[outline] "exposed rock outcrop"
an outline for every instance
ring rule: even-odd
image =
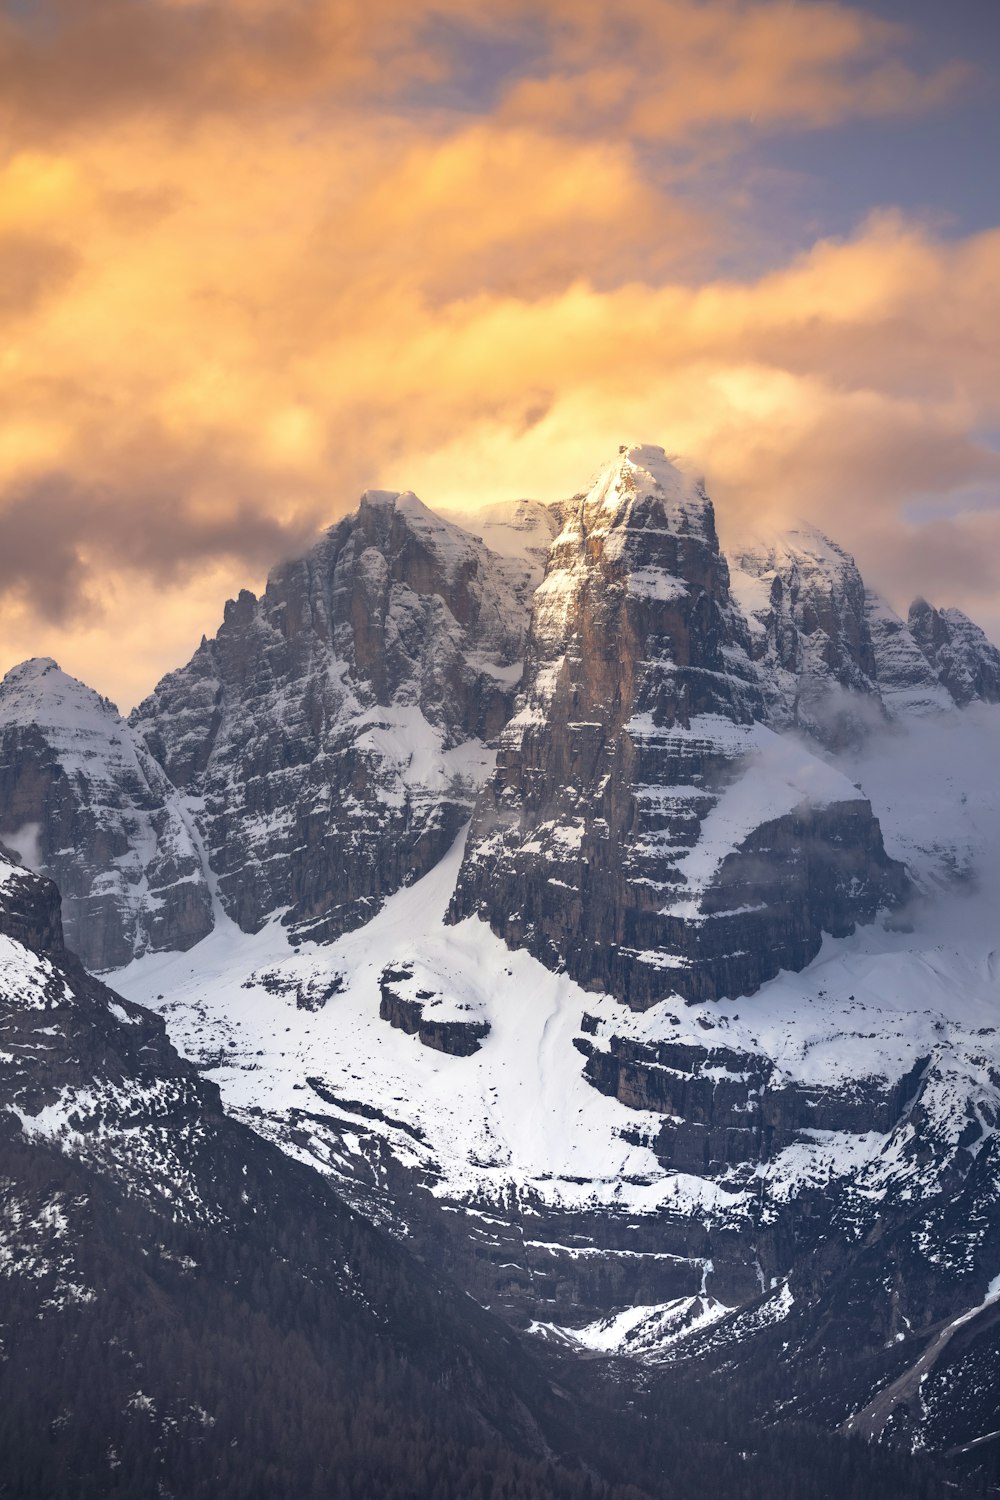
[[[173,787],[143,744],[134,736],[111,703],[66,674],[50,659],[32,659],[12,669],[0,684],[0,837],[25,865],[55,880],[62,888],[66,943],[94,971],[120,966],[146,951],[189,948],[212,928],[212,905],[195,837]]]
[[[390,966],[383,970],[380,979],[380,1018],[409,1035],[416,1036],[424,1046],[459,1057],[471,1056],[479,1050],[490,1029],[488,1022],[431,1013],[442,1004],[442,996],[420,986],[419,981],[415,982],[412,968],[407,966]]]
[[[768,720],[776,729],[798,728],[833,749],[851,743],[875,723],[883,722],[875,650],[872,642],[863,581],[852,556],[816,529],[803,527],[768,542],[737,547],[731,555],[732,589],[750,625],[751,656],[761,664],[761,680],[767,702]]]
[[[597,1089],[631,1108],[667,1116],[651,1144],[661,1163],[677,1171],[716,1176],[737,1163],[764,1164],[810,1131],[835,1131],[859,1135],[869,1132],[889,1133],[912,1100],[928,1059],[921,1059],[910,1072],[891,1085],[882,1079],[852,1080],[836,1090],[783,1082],[772,1058],[726,1048],[676,1043],[645,1044],[613,1035],[606,1050],[581,1038],[577,1045],[587,1058],[585,1073]]]
[[[865,590],[865,609],[875,657],[877,681],[883,704],[893,719],[904,720],[909,716],[947,711],[955,706],[954,698],[940,680],[937,669],[921,648],[910,628],[874,590]]]
[[[590,987],[608,990],[639,1010],[674,992],[693,1000],[752,991],[782,967],[800,968],[817,952],[824,929],[841,935],[904,892],[904,872],[885,855],[878,823],[858,790],[802,747],[755,722],[768,714],[744,618],[731,600],[727,565],[719,550],[712,507],[701,486],[684,478],[659,449],[636,447],[623,452],[587,494],[565,508],[566,525],[553,544],[545,578],[534,598],[523,691],[515,716],[502,735],[497,770],[480,797],[452,909],[454,919],[478,912],[500,935]]]
[[[954,608],[938,609],[918,598],[910,607],[908,617],[909,630],[920,648],[934,668],[940,681],[957,705],[964,706],[974,701],[993,703],[1000,702],[1000,651],[974,622],[960,610]]]
[[[0,842],[0,932],[27,948],[45,952],[62,950],[64,945],[60,900],[56,886],[22,866],[17,856]]]
[[[221,902],[244,930],[257,931],[272,913],[313,937],[331,937],[364,922],[393,890],[426,872],[450,846],[492,761],[491,746],[508,716],[521,669],[527,606],[536,566],[516,556],[502,559],[476,538],[431,514],[414,495],[370,492],[356,513],[330,529],[308,554],[273,571],[261,600],[246,592],[228,606],[218,636],[202,643],[189,665],[165,678],[131,721],[175,784],[200,801],[201,823]]]

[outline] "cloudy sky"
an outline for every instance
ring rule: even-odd
[[[465,506],[526,494],[555,499],[580,489],[621,440],[658,441],[706,474],[724,535],[808,517],[844,541],[899,608],[916,592],[965,607],[1000,637],[1000,6],[988,0],[328,0],[0,0],[0,665],[46,653],[128,707],[218,625],[223,600],[351,507],[366,485],[415,489],[430,505]]]

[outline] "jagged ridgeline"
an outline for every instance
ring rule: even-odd
[[[189,948],[213,928],[211,898],[198,832],[165,772],[108,700],[61,671],[54,661],[42,657],[13,668],[0,685],[0,836],[27,866],[55,881],[63,897],[67,943],[92,971],[117,968],[141,952]]]
[[[848,552],[809,527],[721,552],[711,502],[658,448],[623,448],[585,495],[441,518],[410,494],[370,493],[308,551],[226,606],[223,625],[124,722],[114,707],[43,659],[21,664],[0,685],[0,837],[22,868],[0,871],[2,1149],[12,1211],[0,1222],[1,1428],[9,1452],[23,1428],[67,1434],[50,1452],[87,1452],[89,1495],[144,1493],[154,1476],[191,1495],[190,1454],[211,1451],[213,1494],[272,1493],[275,1462],[295,1494],[370,1494],[477,1493],[491,1464],[511,1496],[601,1494],[602,1475],[631,1478],[650,1495],[920,1495],[933,1478],[842,1443],[748,1437],[747,1420],[803,1418],[912,1446],[971,1449],[1000,1426],[991,1381],[1000,1311],[996,1169],[1000,1098],[994,1022],[999,990],[992,924],[908,938],[912,891],[944,900],[991,877],[977,825],[990,826],[1000,653],[962,613],[917,601],[904,621],[864,581]],[[115,998],[64,950],[49,877],[61,886],[67,948],[166,1017],[173,1037],[223,1089],[228,1117],[212,1084],[175,1054],[152,1014]],[[427,1268],[435,1267],[543,1346],[531,1355]],[[375,1452],[378,1471],[324,1488],[330,1465]],[[644,1363],[643,1376],[602,1385],[595,1353]],[[37,1464],[16,1494],[62,1493]],[[557,1452],[588,1463],[592,1477],[544,1465]],[[95,1394],[62,1423],[72,1384]]]
[[[426,873],[445,853],[468,817],[493,755],[490,747],[510,714],[520,673],[529,596],[541,572],[533,550],[551,537],[556,517],[543,505],[521,507],[520,549],[505,557],[459,527],[434,516],[414,495],[369,491],[355,514],[333,527],[307,555],[274,571],[260,600],[246,592],[229,604],[218,636],[203,643],[188,666],[166,677],[131,717],[133,728],[195,810],[222,905],[245,931],[255,931],[277,910],[299,934],[326,939],[365,922],[390,892]]]
[[[905,889],[863,796],[816,756],[771,732],[796,729],[835,749],[891,716],[998,696],[1000,654],[960,612],[915,604],[907,625],[864,585],[850,556],[817,533],[801,532],[737,553],[732,571],[719,550],[711,501],[654,447],[624,449],[587,494],[556,507],[526,500],[454,522],[434,515],[411,494],[371,492],[303,557],[275,569],[260,600],[246,592],[226,606],[224,624],[123,723],[112,705],[44,660],[21,664],[0,684],[0,832],[30,865],[60,883],[70,943],[91,968],[104,972],[146,952],[190,947],[213,926],[212,900],[249,933],[277,914],[296,936],[329,939],[366,922],[389,894],[433,869],[473,812],[473,828],[452,914],[479,913],[509,942],[640,1008],[673,991],[692,998],[751,991],[781,966],[800,967],[815,953],[822,931],[845,933]]]
[[[847,780],[799,743],[778,737],[765,723],[815,722],[820,688],[841,688],[836,666],[818,662],[811,637],[840,648],[852,689],[876,699],[874,650],[865,624],[863,587],[857,582],[853,631],[826,628],[829,613],[843,626],[846,611],[834,605],[799,630],[808,584],[783,586],[775,564],[764,619],[754,617],[757,641],[730,590],[729,570],[719,548],[713,508],[702,486],[682,475],[657,448],[626,449],[589,492],[570,503],[534,600],[519,709],[502,734],[496,770],[479,801],[453,906],[455,919],[478,913],[503,937],[590,988],[610,991],[638,1010],[676,993],[693,1000],[751,992],[783,968],[801,969],[818,951],[824,931],[841,936],[905,894],[905,871],[887,857],[872,807]]]

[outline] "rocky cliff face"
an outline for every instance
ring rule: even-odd
[[[884,706],[892,719],[905,721],[909,717],[943,712],[955,707],[955,700],[941,680],[937,669],[921,648],[911,629],[874,590],[865,590],[865,610],[875,658],[878,689]]]
[[[964,706],[973,701],[992,703],[1000,702],[1000,650],[989,641],[984,632],[959,609],[936,609],[921,598],[910,606],[907,623],[914,639],[935,670],[940,681],[956,704]]]
[[[872,809],[849,783],[804,751],[756,723],[767,711],[744,617],[731,601],[727,565],[719,550],[712,507],[700,486],[685,479],[657,448],[628,449],[565,513],[565,526],[552,545],[546,575],[534,598],[523,691],[514,717],[502,735],[496,771],[480,798],[451,913],[455,919],[477,912],[503,937],[592,988],[609,990],[638,1010],[676,992],[691,1000],[752,991],[781,967],[801,968],[817,951],[823,930],[842,934],[903,892],[902,870],[886,857]]]
[[[538,568],[529,555],[498,556],[477,538],[434,516],[413,496],[374,492],[363,497],[358,513],[333,527],[306,556],[275,570],[260,601],[246,591],[229,604],[218,636],[203,643],[188,666],[164,679],[131,722],[176,786],[197,800],[208,854],[223,906],[245,930],[257,930],[274,912],[311,937],[332,936],[366,921],[388,894],[427,871],[446,851],[471,809],[520,678],[527,604]]]
[[[833,749],[850,742],[883,718],[864,585],[853,557],[819,531],[803,527],[769,542],[736,548],[732,557],[732,588],[749,622],[751,656],[760,664],[769,722],[777,729],[798,728]]]
[[[940,712],[975,701],[996,702],[1000,696],[1000,652],[960,610],[938,610],[920,599],[914,602],[904,622],[873,589],[866,588],[853,557],[816,529],[802,527],[771,541],[736,546],[732,555],[732,589],[748,620],[752,658],[758,663],[768,720],[776,729],[796,728],[835,752],[856,745],[889,720]]]
[[[90,969],[107,971],[147,951],[188,948],[212,928],[211,902],[195,837],[168,779],[141,742],[136,741],[112,704],[61,671],[50,659],[35,659],[13,668],[0,685],[0,837],[27,865],[62,884],[67,942]]]

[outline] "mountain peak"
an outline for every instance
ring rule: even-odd
[[[66,672],[51,657],[35,657],[26,660],[11,668],[0,683],[0,724],[35,722],[45,729],[59,729],[78,726],[84,720],[94,721],[119,718],[117,708],[111,701]]]
[[[1000,702],[1000,651],[964,612],[955,608],[937,608],[922,598],[916,598],[910,606],[907,623],[916,643],[935,669],[940,681],[960,707],[975,701]]]
[[[657,495],[669,502],[700,501],[703,506],[707,501],[701,482],[682,471],[661,446],[644,443],[620,445],[616,457],[600,470],[586,497],[589,503],[596,501],[607,507],[616,507],[621,500]]]
[[[188,946],[212,928],[211,904],[197,849],[166,775],[119,715],[114,704],[46,658],[33,658],[11,669],[0,684],[0,758],[6,773],[0,781],[0,840],[30,868],[55,880],[63,891],[67,943],[92,970],[121,965],[148,948]]]

